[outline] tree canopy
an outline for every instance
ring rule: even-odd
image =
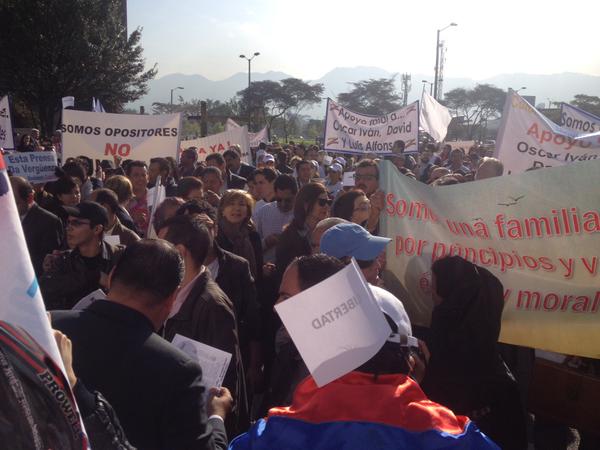
[[[351,84],[354,86],[352,90],[346,93],[339,94],[338,98],[338,102],[349,109],[363,114],[378,115],[386,114],[400,108],[402,105],[400,95],[396,92],[395,83],[395,77],[390,78],[386,78],[363,80]]]
[[[592,96],[583,94],[579,94],[574,96],[574,100],[569,103],[585,111],[595,115],[600,116],[600,97],[596,96]]]
[[[136,29],[128,37],[122,19],[121,0],[4,0],[0,5],[0,53],[2,60],[0,67],[0,94],[11,94],[15,101],[25,103],[34,114],[44,133],[52,132],[57,123],[61,107],[61,97],[71,95],[76,98],[76,106],[80,109],[91,108],[91,97],[100,98],[107,111],[120,112],[124,104],[138,99],[149,91],[147,84],[156,74],[156,67],[146,70],[140,41],[142,29]]]
[[[506,97],[506,92],[494,86],[487,84],[480,84],[472,89],[457,88],[450,91],[445,94],[443,104],[450,109],[455,117],[459,116],[463,116],[463,123],[466,133],[466,138],[471,139],[477,136],[478,132],[488,119],[499,117],[502,112]]]

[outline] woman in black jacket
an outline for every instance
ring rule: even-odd
[[[457,414],[469,416],[479,428],[504,450],[527,448],[526,421],[516,382],[500,355],[497,347],[504,304],[503,285],[492,273],[457,256],[452,256],[436,260],[432,266],[432,287],[435,306],[432,315],[429,344],[431,356],[421,387],[430,399],[450,408]]]

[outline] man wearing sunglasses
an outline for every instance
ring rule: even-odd
[[[87,201],[73,207],[64,207],[68,215],[66,233],[67,243],[70,249],[61,253],[52,259],[50,266],[44,273],[40,280],[40,285],[47,309],[70,309],[83,297],[98,289],[107,287],[108,276],[122,247],[108,245],[103,239],[104,233],[108,223],[108,214],[105,208],[98,203]]]

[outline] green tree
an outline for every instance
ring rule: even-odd
[[[506,92],[489,84],[480,84],[472,89],[457,88],[445,93],[443,104],[450,109],[455,117],[463,116],[463,120],[462,124],[465,131],[465,138],[469,139],[473,139],[479,135],[481,128],[486,125],[488,120],[499,117],[502,112],[506,97]]]
[[[350,92],[339,94],[338,98],[338,102],[350,110],[365,114],[376,115],[386,114],[400,108],[402,104],[400,95],[396,91],[395,84],[395,77],[390,78],[370,79],[351,83],[354,87]]]
[[[280,119],[286,141],[289,133],[288,128],[290,120],[294,120],[305,107],[320,102],[324,87],[321,83],[311,84],[296,78],[288,78],[278,82],[269,80],[254,82],[247,88],[239,92],[240,102],[243,106],[245,114],[258,126],[262,122],[271,127],[275,119]]]
[[[569,103],[585,111],[595,115],[600,116],[600,97],[596,96],[592,96],[583,94],[579,94],[574,96],[574,100]]]
[[[156,67],[146,70],[141,44],[141,29],[136,29],[128,37],[122,19],[122,2],[117,0],[4,0],[0,4],[0,53],[2,60],[0,67],[0,94],[10,93],[17,101],[23,101],[35,114],[44,134],[48,134],[55,128],[61,109],[61,97],[69,95],[76,97],[76,108],[91,109],[91,97],[100,98],[106,110],[119,113],[126,103],[137,100],[148,92],[147,84],[156,74]]]

